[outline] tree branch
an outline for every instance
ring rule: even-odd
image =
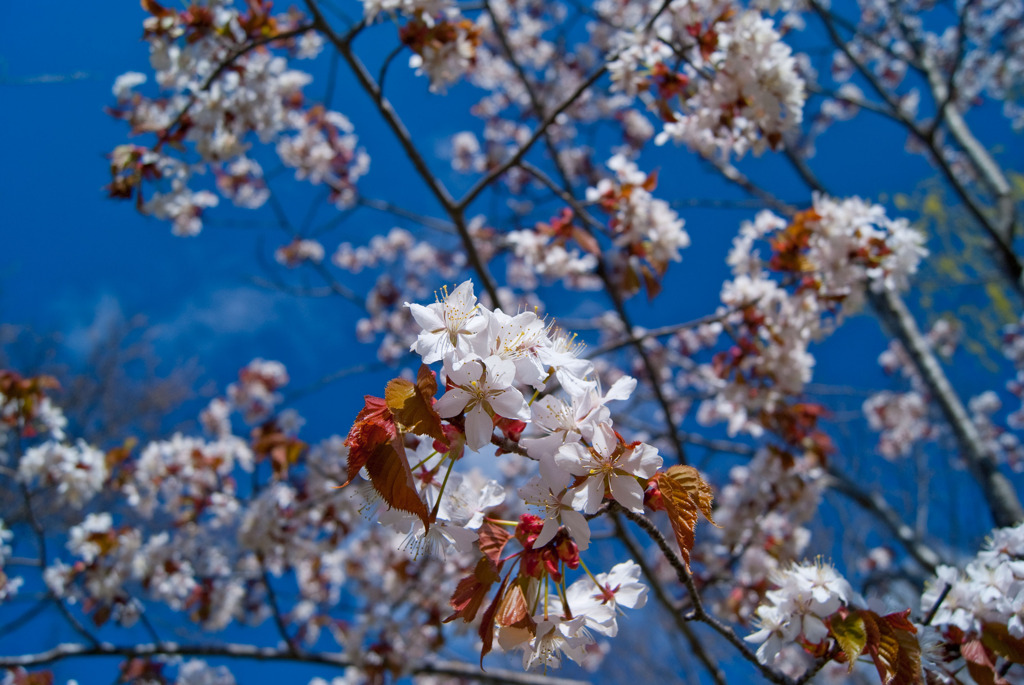
[[[338,35],[324,18],[315,0],[304,0],[314,19],[314,25],[336,48],[348,64],[362,87],[371,99],[399,142],[407,156],[434,196],[449,215],[461,239],[471,265],[480,279],[494,306],[500,306],[497,287],[483,262],[474,244],[464,217],[465,202],[456,203],[440,179],[434,174],[413,142],[411,134],[366,67],[351,49],[351,40]]]
[[[770,681],[779,685],[794,685],[804,680],[795,680],[761,663],[745,641],[736,634],[734,630],[709,613],[702,602],[692,576],[684,563],[658,528],[646,516],[632,512],[615,503],[610,509],[614,516],[621,514],[635,523],[652,539],[662,552],[679,579],[687,588],[692,605],[692,612],[686,616],[686,620],[696,620],[708,625],[731,644],[746,660],[755,665],[761,674]]]
[[[880,493],[864,491],[846,476],[834,468],[829,468],[828,486],[849,498],[880,520],[918,563],[930,574],[934,574],[937,566],[945,562],[937,552],[920,540],[911,527],[904,522],[900,516]]]
[[[32,667],[45,665],[72,658],[121,656],[127,658],[139,658],[159,656],[183,656],[324,664],[339,668],[360,667],[354,660],[332,654],[299,652],[241,644],[228,643],[216,645],[180,645],[173,643],[120,646],[105,643],[94,646],[72,643],[66,643],[46,651],[32,654],[0,656],[0,668]],[[491,669],[485,672],[476,665],[455,661],[437,660],[425,662],[412,668],[409,673],[413,675],[429,674],[453,676],[478,682],[499,685],[506,683],[517,685],[585,685],[580,681],[501,669]]]
[[[1024,510],[1013,486],[1005,475],[999,471],[995,457],[984,445],[960,398],[952,386],[906,305],[896,293],[887,290],[880,293],[869,292],[869,298],[895,337],[900,340],[953,431],[969,470],[981,487],[996,527],[1012,526],[1024,520]]]

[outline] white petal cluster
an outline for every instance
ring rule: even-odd
[[[664,265],[671,261],[682,261],[678,251],[689,246],[691,240],[683,227],[684,222],[666,201],[654,197],[648,188],[649,176],[641,171],[636,164],[620,153],[607,160],[608,167],[615,175],[615,179],[602,179],[596,186],[587,189],[586,199],[591,202],[610,202],[614,209],[610,225],[615,237],[615,244],[620,247],[631,245],[643,245],[646,258],[653,264]]]
[[[112,89],[118,104],[111,114],[130,123],[134,133],[155,134],[156,141],[151,148],[138,148],[135,155],[116,150],[112,156],[112,196],[135,197],[142,212],[173,223],[175,235],[192,236],[201,232],[203,210],[218,205],[218,194],[195,187],[199,177],[208,171],[215,173],[217,190],[240,207],[255,208],[263,205],[269,196],[260,165],[246,156],[255,138],[264,143],[277,143],[277,151],[283,162],[296,170],[296,177],[331,186],[331,200],[343,208],[354,202],[354,182],[368,171],[369,157],[362,151],[346,117],[318,106],[307,108],[301,91],[313,77],[289,67],[288,59],[274,51],[285,46],[299,59],[317,55],[323,40],[312,30],[285,41],[263,45],[270,31],[285,33],[298,27],[302,17],[296,12],[265,18],[264,24],[229,3],[219,0],[184,11],[164,10],[144,22],[159,98],[139,92],[147,78],[133,71],[118,77]],[[153,192],[142,186],[153,182]]]
[[[466,254],[453,244],[447,247],[435,240],[418,240],[407,230],[396,227],[384,234],[375,235],[364,245],[354,245],[348,242],[341,243],[330,259],[334,265],[354,274],[361,274],[368,269],[379,270],[375,280],[369,275],[363,276],[363,280],[372,284],[365,298],[366,316],[356,323],[356,336],[360,342],[374,343],[378,359],[393,364],[407,354],[410,343],[421,331],[408,309],[402,305],[405,300],[424,297],[430,291],[426,283],[436,282],[437,278],[454,278],[466,264]],[[470,231],[477,224],[475,220],[470,222]]]
[[[226,666],[211,666],[201,660],[189,660],[179,666],[177,676],[176,685],[236,685],[235,679]]]
[[[449,22],[452,31],[442,40],[430,40],[425,43],[419,53],[411,56],[408,65],[415,70],[417,75],[426,74],[430,81],[430,91],[444,94],[448,87],[460,81],[472,68],[475,62],[477,41],[476,33],[467,22]]]
[[[804,83],[798,74],[791,48],[784,43],[770,20],[753,11],[742,11],[729,21],[716,24],[718,43],[715,51],[695,64],[696,92],[687,99],[675,122],[667,122],[655,141],[660,144],[670,140],[685,144],[706,156],[743,156],[748,150],[760,155],[786,132],[802,122],[804,101],[806,97]],[[696,75],[706,68],[712,69],[713,76],[706,79]]]
[[[923,237],[904,220],[887,219],[883,208],[856,198],[839,201],[816,193],[812,209],[798,215],[792,224],[768,211],[761,212],[754,222],[744,223],[728,257],[735,278],[723,285],[721,296],[728,322],[735,327],[739,344],[701,372],[714,397],[701,403],[697,419],[706,425],[727,420],[731,435],[743,431],[759,436],[771,414],[781,409],[786,399],[797,395],[811,378],[814,361],[808,346],[832,333],[845,314],[862,306],[867,289],[904,289],[924,254]]]
[[[455,5],[449,0],[363,0],[364,18],[369,22],[373,21],[379,14],[401,14],[412,17],[423,15],[434,17],[441,15]]]
[[[323,260],[325,252],[322,244],[315,240],[297,238],[290,243],[275,250],[275,261],[289,268],[293,268],[305,262],[310,262],[317,265]]]
[[[812,535],[806,524],[818,517],[818,507],[826,485],[824,469],[801,457],[788,467],[774,450],[761,449],[747,465],[733,467],[730,471],[729,482],[716,498],[715,518],[720,527],[715,529],[716,540],[698,544],[697,554],[710,574],[730,574],[736,587],[726,602],[720,603],[719,611],[733,613],[738,620],[748,621],[763,597],[763,589],[771,577],[801,559]]]
[[[348,119],[341,113],[314,108],[306,112],[294,111],[289,113],[288,122],[295,133],[281,137],[276,148],[277,154],[285,165],[295,169],[295,177],[299,180],[307,180],[314,185],[325,184],[332,189],[331,199],[339,209],[351,207],[355,200],[355,182],[369,171],[370,157],[358,146],[358,139],[353,132],[354,128]]]
[[[1013,527],[994,530],[982,549],[962,570],[947,566],[940,566],[936,571],[936,576],[921,596],[921,612],[926,615],[938,606],[931,624],[936,626],[953,625],[970,635],[979,635],[984,623],[992,623],[1006,626],[1012,636],[1019,639],[1024,638],[1024,524]],[[940,597],[949,587],[948,594],[940,601]]]
[[[631,28],[645,25],[644,17],[629,17],[620,7],[602,8],[603,12],[625,20],[617,25],[632,27],[606,37],[595,30],[597,40],[607,43],[614,57],[609,64],[614,90],[645,102],[665,122],[654,140],[658,145],[671,141],[685,145],[707,157],[741,157],[749,151],[758,155],[779,145],[784,134],[802,122],[806,91],[790,46],[783,42],[772,21],[753,9],[737,10],[720,1],[672,3],[656,18],[651,31],[644,33]],[[655,4],[631,3],[633,11],[658,12]],[[681,61],[685,63],[681,71],[676,71]]]
[[[910,455],[914,447],[926,441],[934,440],[941,435],[941,428],[933,421],[929,411],[931,395],[928,385],[920,375],[913,361],[900,341],[892,340],[885,351],[879,355],[878,362],[887,375],[896,375],[911,388],[900,392],[883,390],[872,395],[863,403],[862,410],[872,430],[879,432],[879,441],[876,449],[885,459],[894,460]],[[991,418],[992,413],[1000,409],[998,397],[986,393],[969,401],[972,422],[992,452],[1013,465],[1019,461],[1019,444],[1012,434],[1000,428]],[[938,319],[924,337],[924,342],[937,354],[946,359],[952,357],[959,341],[960,332],[958,327],[946,319]]]
[[[13,538],[13,532],[6,525],[2,519],[0,519],[0,603],[1,603],[16,594],[23,583],[23,578],[17,576],[13,577],[7,575],[5,567],[7,560],[11,555],[12,549],[9,544]]]
[[[870,428],[880,434],[877,449],[880,454],[887,459],[892,460],[909,455],[913,447],[929,437],[934,429],[929,419],[929,408],[926,398],[920,393],[914,390],[903,393],[896,393],[889,391],[882,391],[871,396],[863,404],[862,408]]]
[[[597,633],[611,637],[616,636],[618,629],[617,619],[623,608],[632,609],[642,608],[646,604],[648,588],[640,582],[641,568],[636,562],[631,560],[614,565],[608,573],[600,573],[592,577],[584,576],[569,586],[566,590],[567,601],[574,615],[585,617],[586,627]]]
[[[247,444],[240,439],[230,435],[214,442],[207,442],[201,439],[176,434],[168,440],[151,442],[142,450],[129,481],[123,486],[130,504],[146,517],[153,517],[159,509],[173,520],[188,521],[199,515],[199,507],[207,508],[216,518],[230,518],[237,508],[234,481],[224,481],[237,467],[251,471],[254,456]]]
[[[818,644],[828,636],[828,629],[824,620],[854,599],[854,594],[848,582],[830,565],[819,560],[816,564],[795,565],[786,570],[777,572],[772,576],[772,582],[777,588],[766,593],[766,601],[756,612],[761,629],[746,638],[750,642],[761,643],[757,651],[758,658],[764,663],[773,663],[781,648],[800,639],[809,644]]]
[[[56,487],[56,492],[69,505],[75,508],[82,508],[102,490],[108,475],[105,453],[80,440],[73,445],[67,445],[51,440],[26,450],[18,465],[18,478],[23,482]]]
[[[250,423],[257,423],[272,413],[283,398],[277,391],[290,381],[284,365],[279,362],[257,358],[240,371],[238,382],[230,384],[227,389],[227,396],[233,406],[243,413],[246,421]]]
[[[527,268],[514,271],[510,265],[510,277],[518,285],[531,289],[537,287],[537,276],[545,280],[561,280],[569,287],[575,287],[579,289],[592,289],[600,285],[593,274],[597,266],[597,257],[574,247],[567,247],[552,235],[539,231],[526,229],[509,232],[505,237],[515,256]]]
[[[512,420],[534,425],[539,437],[525,437],[522,444],[530,456],[540,462],[541,478],[527,489],[530,501],[544,511],[546,522],[540,545],[552,538],[560,525],[568,525],[581,549],[586,547],[590,529],[579,512],[594,513],[607,495],[633,511],[643,512],[643,488],[639,482],[651,477],[663,463],[655,448],[644,443],[626,443],[613,428],[606,402],[628,398],[637,384],[633,378],[623,378],[602,395],[593,379],[593,365],[577,356],[579,349],[563,332],[546,325],[534,312],[523,312],[514,316],[478,304],[469,280],[429,305],[407,304],[422,330],[412,348],[427,363],[442,361],[447,390],[434,406],[441,418],[464,416],[466,444],[475,451],[491,443],[496,420]],[[543,391],[553,378],[569,396],[567,402],[550,395],[528,406],[523,390]]]

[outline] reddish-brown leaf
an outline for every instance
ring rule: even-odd
[[[401,439],[396,437],[385,443],[386,430],[376,425],[367,426],[366,431],[371,442],[375,447],[366,460],[365,466],[370,476],[371,484],[389,506],[418,516],[422,521],[425,528],[429,528],[430,518],[428,508],[418,494]]]
[[[54,677],[52,672],[48,670],[44,671],[28,672],[20,669],[14,673],[13,681],[14,685],[52,685]]]
[[[1024,664],[1024,641],[1009,634],[1006,624],[989,623],[984,625],[981,639],[984,645],[994,652],[1008,661],[1018,664]]]
[[[650,173],[646,178],[642,186],[646,190],[649,192],[653,192],[656,188],[658,183],[658,173],[660,173],[656,170]]]
[[[600,257],[601,253],[601,248],[599,243],[590,233],[583,229],[574,226],[572,235],[576,243],[586,252],[595,256]]]
[[[874,612],[865,610],[858,613],[864,622],[867,641],[864,653],[871,655],[883,685],[916,685],[921,682],[921,655],[919,642],[915,636],[916,628],[908,620],[909,612],[901,612],[880,616]]]
[[[485,519],[479,530],[478,546],[480,550],[489,560],[495,564],[499,564],[504,547],[513,536],[505,527]]]
[[[912,634],[916,634],[917,628],[908,618],[912,610],[908,609],[904,611],[892,613],[881,617],[881,619],[885,621],[895,630],[899,630],[906,631]]]
[[[961,647],[961,654],[965,660],[969,672],[973,680],[979,685],[1008,685],[1007,681],[999,675],[996,669],[994,654],[978,639],[966,641]]]
[[[252,434],[252,447],[255,454],[259,459],[270,458],[274,475],[278,479],[286,478],[289,466],[297,463],[308,449],[307,443],[282,432],[275,421],[271,420],[253,429]]]
[[[525,597],[518,582],[508,589],[501,601],[496,616],[496,621],[497,625],[504,627],[515,625],[529,616],[528,606]]]
[[[636,293],[640,288],[641,283],[640,278],[632,266],[628,266],[622,270],[620,284],[619,285],[624,295],[630,297]]]
[[[446,623],[460,617],[467,623],[474,619],[491,586],[500,579],[499,570],[487,557],[482,557],[478,562],[472,574],[461,579],[450,600],[450,605],[457,611],[443,621]]]
[[[163,16],[169,13],[169,11],[154,0],[140,0],[140,4],[144,10],[156,16]]]
[[[422,364],[418,371],[416,385],[422,395],[426,398],[431,398],[437,393],[437,381],[435,373],[426,364]]]
[[[483,660],[487,653],[491,651],[493,646],[495,623],[495,617],[509,579],[507,575],[499,587],[498,591],[491,603],[482,615],[479,633],[482,643],[480,663],[482,669]]]
[[[397,432],[392,415],[384,399],[368,395],[364,397],[365,405],[358,415],[346,439],[345,443],[349,450],[347,472],[347,479],[343,486],[349,484],[383,443],[389,442],[396,436]]]
[[[710,487],[701,477],[698,471],[694,467],[677,465],[669,468],[658,477],[657,485],[661,493],[663,502],[678,543],[683,560],[689,570],[690,553],[695,541],[694,532],[700,513],[711,523],[717,526],[712,517],[713,494]]]
[[[653,300],[661,291],[662,287],[657,275],[650,268],[645,265],[641,265],[641,273],[647,292],[648,300]]]
[[[433,396],[437,388],[436,380],[432,371],[425,365],[421,366],[416,384],[404,379],[393,379],[387,385],[385,391],[385,402],[393,417],[395,423],[407,432],[429,436],[447,445],[448,441],[442,427],[441,418],[433,408]]]

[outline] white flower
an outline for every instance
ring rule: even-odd
[[[574,615],[586,617],[588,628],[613,638],[617,633],[617,623],[616,618],[620,608],[638,609],[646,604],[648,588],[638,581],[642,570],[636,562],[629,560],[613,567],[609,573],[597,574],[594,578],[584,577],[572,584],[566,591],[568,605]]]
[[[468,351],[468,339],[487,327],[488,320],[478,311],[472,281],[465,281],[449,294],[446,288],[442,291],[444,295],[434,304],[426,306],[413,303],[405,303],[417,324],[423,329],[411,349],[421,355],[423,362],[429,364],[440,360],[449,352],[455,350]]]
[[[465,411],[467,446],[477,451],[490,442],[493,429],[493,416],[524,420],[529,420],[529,408],[521,392],[510,386],[516,374],[513,362],[493,357],[489,357],[484,361],[472,360],[445,369],[447,376],[456,385],[436,402],[435,409],[442,418],[451,418]]]
[[[584,658],[586,645],[593,643],[593,639],[585,629],[585,619],[582,615],[567,620],[561,617],[561,606],[557,598],[551,598],[549,614],[533,617],[537,623],[535,635],[524,648],[523,663],[524,671],[536,666],[558,668],[561,664],[561,655],[564,654],[577,663]]]
[[[629,445],[623,442],[609,426],[601,424],[595,432],[590,447],[575,443],[563,446],[555,457],[556,464],[574,476],[585,476],[585,481],[574,489],[574,508],[590,513],[597,512],[606,491],[621,505],[637,513],[643,513],[643,490],[636,478],[651,478],[663,462],[656,449],[648,444]]]
[[[588,548],[591,534],[586,518],[573,508],[574,493],[569,490],[559,495],[541,478],[535,478],[520,489],[519,494],[528,505],[542,509],[545,520],[541,530],[533,544],[534,549],[542,547],[552,540],[561,526],[565,526],[580,551],[584,551]]]

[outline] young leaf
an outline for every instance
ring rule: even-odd
[[[663,289],[656,273],[647,266],[642,264],[640,268],[644,284],[646,288],[649,301],[654,299]]]
[[[698,471],[694,467],[677,465],[670,467],[658,477],[658,487],[662,495],[664,505],[677,540],[683,560],[689,570],[690,551],[695,543],[694,530],[701,512],[710,523],[717,526],[712,517],[713,494],[710,487],[701,477]]]
[[[496,617],[496,624],[503,627],[515,625],[529,616],[528,606],[525,597],[519,584],[514,584],[505,594],[499,606]]]
[[[486,654],[490,652],[493,646],[495,623],[495,617],[509,579],[507,575],[499,587],[498,591],[491,603],[482,615],[479,633],[482,643],[480,663],[482,669],[483,660]]]
[[[845,654],[849,665],[848,672],[852,672],[855,661],[865,649],[868,639],[864,619],[857,613],[851,613],[845,619],[835,616],[829,622],[830,631]]]
[[[379,449],[380,445],[391,441],[397,433],[393,418],[384,399],[366,395],[364,398],[365,406],[359,413],[345,441],[345,445],[349,448],[347,471],[347,480],[342,486],[348,485],[365,465],[371,456]]]
[[[428,509],[416,490],[411,470],[404,452],[404,447],[398,437],[385,441],[387,434],[386,429],[370,423],[364,431],[369,444],[375,446],[367,456],[365,466],[370,476],[371,484],[389,506],[418,516],[422,521],[425,528],[429,528],[430,519]]]
[[[489,560],[495,564],[499,564],[502,552],[508,541],[512,538],[512,534],[502,526],[485,519],[479,530],[478,539],[478,545],[480,550]]]
[[[986,623],[983,629],[981,640],[986,647],[1008,661],[1017,664],[1024,664],[1024,640],[1011,636],[1005,624]]]
[[[601,247],[597,240],[589,233],[584,229],[574,226],[572,232],[573,238],[586,253],[597,256],[601,256]]]
[[[387,385],[385,391],[385,402],[393,417],[396,424],[400,425],[405,431],[419,435],[426,435],[447,445],[448,441],[442,428],[441,418],[433,408],[433,396],[436,392],[437,386],[433,372],[425,365],[421,365],[416,384],[404,379],[393,379]]]
[[[460,617],[467,623],[474,619],[491,586],[500,579],[499,570],[487,557],[482,557],[478,562],[472,574],[461,579],[450,600],[450,605],[457,611],[443,621],[446,623]]]
[[[915,685],[921,682],[921,654],[919,642],[915,636],[916,628],[908,620],[909,612],[902,612],[881,616],[871,611],[859,611],[859,616],[863,619],[867,636],[867,642],[864,652],[871,655],[883,685]]]
[[[1008,685],[1008,681],[1001,677],[996,670],[994,654],[985,646],[981,640],[975,639],[965,642],[961,647],[961,654],[966,662],[967,668],[973,680],[979,685]]]
[[[275,421],[271,420],[257,427],[252,430],[252,448],[255,455],[261,460],[269,458],[275,478],[280,479],[287,477],[289,466],[298,462],[308,449],[307,443],[286,434],[280,429]]]

